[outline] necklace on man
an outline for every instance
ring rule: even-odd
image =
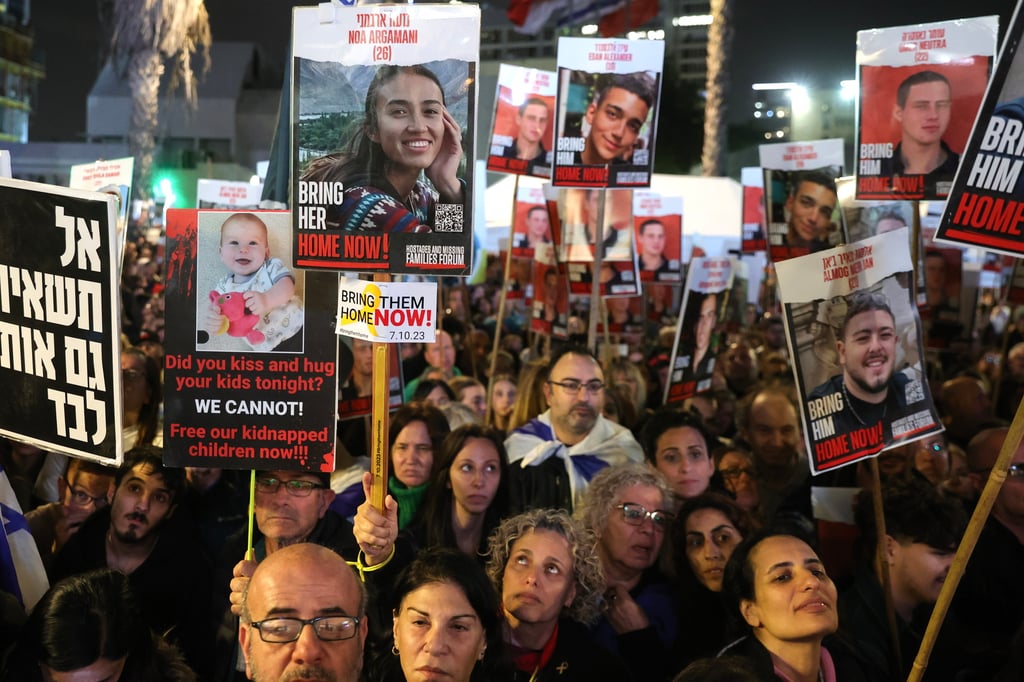
[[[850,410],[859,423],[863,426],[867,426],[867,422],[861,417],[854,406],[853,402],[845,384],[845,379],[841,379],[841,386],[846,403],[849,406]],[[882,414],[879,420],[880,421],[884,420],[887,412],[887,401],[883,401],[883,407]]]

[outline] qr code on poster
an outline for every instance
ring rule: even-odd
[[[463,227],[464,223],[463,212],[464,208],[462,204],[436,204],[434,232],[463,232]]]

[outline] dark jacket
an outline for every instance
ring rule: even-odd
[[[178,522],[172,516],[157,531],[159,538],[150,555],[129,577],[129,584],[138,601],[144,619],[154,633],[166,633],[170,642],[180,647],[191,667],[202,676],[209,670],[218,614],[210,607],[213,603],[210,562],[199,548],[199,544],[189,528]],[[100,568],[106,568],[106,536],[111,523],[111,508],[107,507],[94,513],[54,558],[54,580]]]
[[[821,644],[827,649],[832,658],[835,668],[837,682],[877,682],[867,671],[862,660],[852,646],[834,635],[825,638]],[[718,653],[718,657],[734,656],[746,659],[752,664],[762,682],[774,682],[782,679],[775,675],[771,654],[753,635],[748,635],[728,645]]]
[[[585,627],[572,619],[561,618],[559,622],[554,650],[546,664],[532,678],[532,672],[515,671],[515,682],[552,682],[623,682],[635,679],[630,668],[619,658],[597,643]]]

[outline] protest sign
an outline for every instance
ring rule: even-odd
[[[497,90],[489,154],[487,160],[487,170],[549,178],[551,173],[556,78],[554,72],[533,69],[501,63],[498,73]]]
[[[668,197],[649,192],[635,191],[633,195],[633,216],[635,232],[635,239],[641,282],[657,282],[682,283],[682,220],[683,202],[682,197]]]
[[[124,255],[128,214],[131,203],[134,159],[129,157],[120,159],[104,160],[86,164],[72,165],[70,170],[69,187],[75,189],[106,192],[117,197],[117,248],[119,268]]]
[[[924,373],[919,319],[912,295],[912,270],[908,237],[905,228],[825,251],[776,263],[789,347],[797,378],[797,387],[812,474],[850,464],[942,429]]]
[[[983,100],[951,192],[934,240],[953,244],[975,246],[1019,257],[1024,253],[1024,240],[1020,237],[1024,231],[1024,159],[1021,131],[1024,126],[1024,51],[1018,50],[1024,30],[1024,18],[1018,5],[1006,34],[999,60]]]
[[[633,204],[633,192],[626,190],[604,191],[593,189],[565,189],[559,191],[558,209],[562,228],[559,253],[559,260],[566,262],[593,262],[597,245],[598,225],[603,210],[603,227],[600,231],[603,237],[602,261],[634,261],[632,218]]]
[[[764,199],[764,179],[763,170],[759,167],[746,167],[741,169],[741,183],[743,187],[742,231],[742,252],[747,253],[767,250],[766,232],[767,228]]]
[[[246,182],[209,179],[199,179],[197,183],[197,201],[199,209],[213,209],[254,210],[259,208],[263,188],[262,184],[255,184]]]
[[[552,228],[544,193],[542,187],[535,187],[522,185],[517,188],[514,213],[512,257],[535,259],[541,262],[548,263],[554,262]]]
[[[565,275],[560,273],[557,265],[539,265],[533,269],[534,274],[533,289],[535,293],[532,308],[531,330],[546,335],[561,339],[567,338],[568,292],[568,285]]]
[[[996,45],[998,16],[975,18],[857,31],[857,58],[859,86],[856,176],[856,196],[860,199],[939,199],[947,196],[988,81]]]
[[[717,330],[727,310],[728,291],[732,288],[735,261],[731,258],[717,258],[695,257],[689,263],[686,284],[683,292],[682,313],[679,317],[670,368],[669,382],[666,387],[665,404],[678,403],[711,387],[711,377],[722,336]]]
[[[322,22],[320,8],[295,8],[293,23],[292,169],[296,266],[311,269],[464,276],[470,273],[473,237],[473,169],[480,26],[480,9],[474,5],[376,5],[333,11],[333,21]],[[404,135],[410,120],[423,129],[414,138]]]
[[[118,286],[117,198],[107,193],[76,190],[15,180],[0,179],[0,288],[0,379],[9,397],[0,403],[0,434],[51,451],[114,465],[121,463],[123,418],[120,355],[120,294]]]
[[[661,81],[664,57],[664,41],[581,38],[561,37],[558,42],[558,97],[555,160],[552,181],[555,186],[574,187],[649,187],[653,166]]]
[[[437,283],[404,282],[400,283],[370,282],[362,280],[343,278],[339,284],[337,332],[342,335],[380,343],[431,343],[435,341],[437,289]]]
[[[333,470],[337,395],[337,339],[334,328],[338,292],[336,274],[294,270],[290,250],[291,213],[283,211],[238,212],[174,209],[168,210],[168,272],[166,294],[166,337],[164,430],[165,462],[172,466],[199,466],[241,469],[287,469],[329,472]]]

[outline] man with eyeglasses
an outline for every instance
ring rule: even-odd
[[[50,572],[54,556],[94,512],[107,506],[113,494],[115,470],[87,460],[69,457],[65,474],[58,479],[59,501],[40,506],[24,515],[35,541],[45,568]]]
[[[244,593],[239,639],[248,678],[257,682],[269,682],[281,680],[332,680],[336,682],[356,682],[360,676],[363,660],[363,650],[368,630],[366,590],[353,571],[337,553],[315,544],[301,543],[286,547],[270,556],[257,567]]]
[[[939,669],[954,670],[966,667],[972,674],[963,679],[996,679],[996,672],[1007,660],[1015,635],[1024,624],[1024,488],[1024,442],[1014,452],[1008,471],[962,577],[933,653],[933,662],[939,654]],[[980,495],[986,484],[1009,431],[1008,426],[982,430],[970,442],[966,452],[970,479]],[[951,659],[947,664],[943,656]]]
[[[582,497],[591,478],[604,467],[629,461],[644,462],[641,447],[630,431],[602,416],[605,388],[603,371],[593,354],[584,347],[569,345],[553,356],[543,391],[549,409],[510,434],[506,442],[510,465],[509,492],[511,514],[539,507],[561,508],[571,511]]]
[[[301,543],[310,543],[325,547],[347,560],[356,560],[359,550],[353,534],[352,524],[328,507],[336,495],[329,486],[329,474],[308,471],[269,470],[256,472],[255,516],[256,532],[253,541],[254,560],[244,559],[247,541],[247,529],[243,529],[230,538],[221,557],[217,583],[230,586],[230,610],[224,617],[230,621],[241,614],[243,593],[258,565],[284,548]],[[218,656],[221,660],[220,666],[229,666],[238,659],[233,652],[234,642],[220,640]]]

